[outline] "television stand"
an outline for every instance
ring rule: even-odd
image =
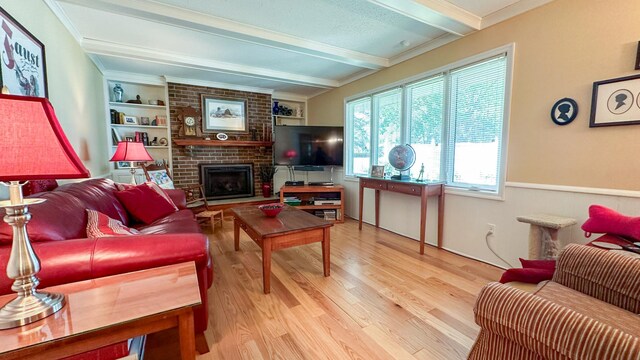
[[[344,188],[342,185],[326,186],[291,186],[285,185],[280,190],[280,202],[285,203],[285,197],[297,197],[300,201],[300,205],[294,207],[298,209],[306,211],[317,216],[321,216],[325,219],[338,223],[344,223],[344,213],[345,203]]]

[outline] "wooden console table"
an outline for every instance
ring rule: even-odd
[[[192,307],[201,303],[197,277],[194,262],[189,262],[51,287],[46,290],[63,293],[67,298],[67,304],[58,312],[39,321],[20,327],[0,331],[0,358],[4,360],[15,359],[59,359],[102,347],[142,335],[176,327],[178,328],[182,360],[195,360],[194,321]],[[15,297],[14,295],[0,296],[0,305],[4,304]]]
[[[376,178],[368,176],[359,176],[359,229],[362,230],[363,206],[363,197],[365,188],[375,189],[375,226],[379,227],[379,201],[381,191],[386,191],[406,194],[412,196],[417,196],[421,198],[420,231],[420,255],[424,254],[425,234],[427,207],[427,198],[430,196],[439,196],[438,215],[438,226],[437,247],[442,248],[444,205],[444,182],[439,181],[437,182],[419,182],[407,180],[395,180],[384,178]]]

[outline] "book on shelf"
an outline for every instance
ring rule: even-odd
[[[117,145],[120,141],[121,143],[122,139],[119,133],[116,128],[111,128],[112,134],[112,140],[114,145]]]
[[[119,115],[118,111],[114,110],[115,109],[110,109],[110,118],[111,124],[119,124]]]
[[[140,132],[136,131],[134,137],[134,141],[143,143],[143,145],[148,146],[149,144],[149,140],[148,133],[146,132]]]

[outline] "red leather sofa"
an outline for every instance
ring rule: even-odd
[[[205,332],[208,322],[207,289],[211,286],[213,279],[212,265],[207,237],[201,233],[198,225],[191,211],[187,210],[184,192],[180,190],[166,190],[180,210],[145,226],[131,222],[125,209],[115,196],[116,186],[110,179],[95,179],[82,182],[63,185],[50,192],[44,192],[30,196],[47,199],[44,203],[29,207],[32,217],[26,228],[34,249],[41,262],[41,271],[37,274],[41,282],[39,288],[85,280],[190,261],[195,261],[202,304],[194,309],[195,334]],[[86,238],[87,215],[85,209],[97,210],[142,232],[138,235],[97,238]],[[0,225],[0,294],[10,294],[12,281],[5,275],[12,242],[12,229],[3,221]]]

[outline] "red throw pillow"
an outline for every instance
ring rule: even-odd
[[[547,269],[553,270],[555,270],[556,266],[556,260],[530,260],[519,258],[520,261],[523,268]]]
[[[139,233],[137,230],[126,227],[121,221],[113,219],[102,213],[94,210],[86,209],[88,217],[86,230],[88,238],[97,238],[111,236],[133,235]]]
[[[155,183],[149,181],[144,183],[144,185],[146,185],[163,197],[174,207],[175,211],[178,211],[178,208],[168,194],[167,194],[165,190]],[[117,183],[115,185],[117,189],[117,190],[121,191],[130,189],[135,187],[139,185],[137,185]]]
[[[47,180],[32,180],[28,181],[26,185],[24,185],[22,189],[23,191],[23,195],[26,196],[46,191],[51,191],[58,187],[58,182],[54,179]]]
[[[500,280],[500,283],[506,283],[516,281],[520,282],[536,284],[546,280],[552,279],[555,270],[547,269],[542,269],[530,268],[522,269],[518,268],[508,269],[508,270],[504,272]]]
[[[623,215],[612,209],[599,205],[591,205],[589,208],[589,217],[581,227],[585,232],[585,236],[588,237],[593,233],[607,233],[624,236],[627,236],[640,241],[640,217],[631,217]]]
[[[175,205],[146,184],[142,184],[129,189],[115,192],[116,197],[124,206],[129,214],[136,220],[145,224],[149,224],[176,211]]]

